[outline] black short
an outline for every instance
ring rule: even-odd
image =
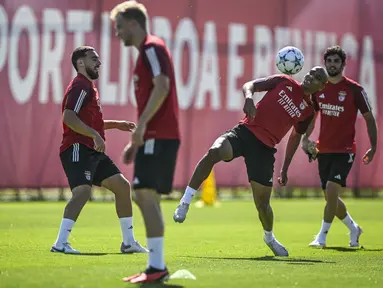
[[[328,181],[334,182],[339,184],[343,187],[346,187],[346,180],[354,162],[355,154],[343,153],[318,153],[318,162],[319,172],[322,188],[324,190]]]
[[[273,182],[274,165],[275,159],[274,155],[277,150],[266,145],[262,142],[243,124],[240,124],[225,132],[222,136],[228,139],[233,149],[233,159],[225,162],[229,162],[235,158],[242,156],[245,161],[249,182],[254,181],[265,186],[272,186]]]
[[[148,139],[143,146],[140,147],[136,155],[134,165],[134,174],[133,187],[136,189],[151,189],[156,191],[160,194],[170,194],[173,188],[173,181],[177,157],[180,141],[176,139]]]
[[[60,159],[68,180],[71,189],[81,185],[91,185],[101,186],[102,181],[114,175],[121,173],[114,163],[105,153],[101,153],[89,148],[82,144],[76,143],[60,154]]]

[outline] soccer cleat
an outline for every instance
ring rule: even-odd
[[[362,228],[359,225],[358,227],[357,225],[356,230],[350,232],[350,238],[349,247],[359,247],[359,238],[363,232]]]
[[[159,282],[163,282],[168,280],[169,278],[169,273],[167,269],[161,270],[152,267],[148,267],[144,272],[128,277],[123,278],[124,283],[125,282],[136,283],[144,283]]]
[[[190,206],[191,205],[183,202],[177,206],[177,207],[174,213],[173,218],[175,222],[182,223],[185,221],[187,212],[188,212]]]
[[[121,253],[127,253],[125,254],[134,253],[147,253],[150,251],[140,245],[138,241],[134,241],[133,243],[126,245],[122,242],[121,245],[120,249]]]
[[[325,248],[326,246],[326,245],[325,241],[319,239],[318,236],[315,236],[315,238],[309,245],[310,247]]]
[[[60,248],[55,247],[55,245],[52,246],[50,252],[60,253],[69,254],[82,254],[77,250],[73,249],[70,244],[71,243],[63,243],[63,248],[60,249]]]
[[[272,241],[268,242],[265,241],[265,242],[272,251],[273,252],[275,256],[281,256],[285,257],[289,256],[287,249],[279,242],[274,238]]]

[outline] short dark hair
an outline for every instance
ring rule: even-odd
[[[81,57],[82,58],[86,57],[86,53],[89,51],[95,51],[95,49],[93,47],[89,46],[78,46],[72,53],[71,58],[72,64],[75,70],[78,71],[77,64],[77,59],[78,61]]]
[[[144,5],[135,1],[126,1],[122,3],[121,3],[115,7],[114,7],[110,13],[110,18],[114,21],[118,14],[119,14],[126,19],[133,20],[137,21],[142,28],[146,31],[147,13],[147,11]]]
[[[347,56],[345,52],[340,46],[336,45],[337,46],[332,46],[327,48],[324,54],[324,61],[326,61],[327,57],[334,55],[338,55],[340,58],[343,64],[346,62]]]

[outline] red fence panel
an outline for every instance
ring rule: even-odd
[[[178,82],[179,100],[181,108],[182,141],[174,184],[179,187],[186,185],[195,165],[215,139],[223,132],[235,125],[243,117],[240,87],[247,80],[275,73],[274,55],[278,49],[286,45],[294,45],[301,48],[305,55],[305,68],[296,76],[299,80],[311,66],[321,64],[323,50],[329,45],[340,44],[347,50],[349,57],[346,73],[350,77],[360,82],[368,92],[379,126],[383,127],[383,120],[379,113],[383,106],[377,94],[382,91],[383,63],[383,43],[380,31],[383,6],[381,0],[306,0],[286,1],[282,0],[256,1],[241,0],[229,2],[215,0],[143,1],[149,11],[151,32],[164,38],[172,52]],[[58,149],[61,139],[60,105],[64,90],[74,74],[69,55],[75,47],[81,44],[93,45],[98,50],[103,62],[100,78],[97,82],[106,119],[136,120],[136,114],[131,82],[135,51],[121,47],[119,40],[114,36],[113,26],[108,17],[108,12],[118,1],[71,0],[66,2],[42,0],[3,0],[0,9],[0,133],[1,137],[0,154],[0,187],[53,187],[68,186],[58,156]],[[353,187],[383,187],[382,155],[379,150],[373,163],[366,167],[359,161],[369,144],[363,119],[358,119],[357,130],[358,160],[352,170],[348,184]],[[300,150],[293,162],[290,173],[290,186],[319,186],[316,164],[310,164]],[[246,171],[242,160],[238,159],[230,163],[219,163],[216,168],[217,184],[223,186],[236,186],[247,185]],[[130,138],[129,134],[116,131],[107,131],[107,152],[131,180],[132,168],[122,165],[120,158],[121,150]],[[278,147],[275,171],[280,170],[286,138]]]

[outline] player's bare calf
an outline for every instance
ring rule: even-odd
[[[215,164],[221,161],[230,161],[233,157],[233,150],[231,146],[230,141],[225,137],[218,137],[215,141],[211,147],[208,151],[199,162],[196,167],[184,194],[181,200],[174,213],[173,218],[174,222],[183,223],[189,210],[190,204],[195,193],[202,183],[208,176],[211,172]]]

